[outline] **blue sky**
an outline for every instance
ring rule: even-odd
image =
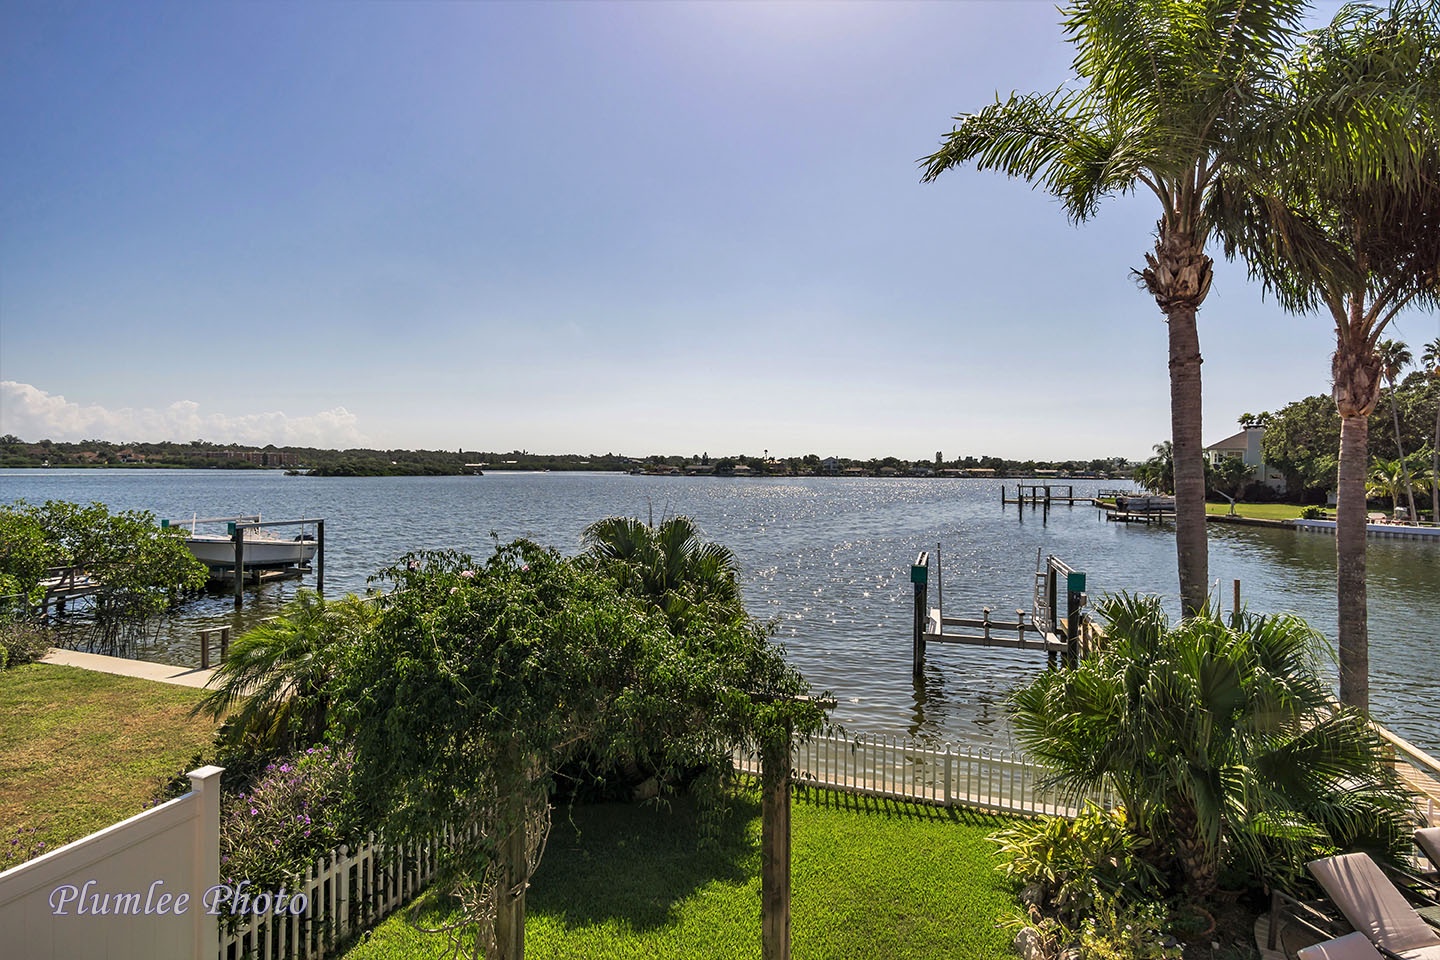
[[[916,160],[935,149],[954,116],[1012,90],[1049,90],[1066,79],[1070,58],[1050,2],[857,3],[109,3],[10,2],[0,7],[0,428],[28,439],[194,440],[576,452],[881,456],[1140,457],[1169,434],[1164,323],[1129,273],[1152,243],[1153,200],[1141,195],[1108,201],[1091,225],[1073,227],[1052,199],[999,175],[959,170],[922,186]],[[1233,265],[1222,265],[1201,315],[1207,442],[1234,432],[1236,416],[1327,390],[1332,333],[1325,318],[1285,316]],[[1398,333],[1415,345],[1436,335],[1434,316],[1402,316]]]

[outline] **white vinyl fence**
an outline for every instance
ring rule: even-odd
[[[1048,771],[1023,755],[971,746],[931,745],[885,737],[824,735],[812,737],[794,746],[792,778],[795,782],[870,796],[946,806],[964,806],[983,810],[1027,816],[1051,814],[1073,816],[1087,798],[1108,809],[1119,804],[1110,792],[1080,797],[1067,796],[1045,783]],[[757,752],[750,750],[737,752],[734,758],[737,770],[757,776],[761,770]]]
[[[190,772],[192,792],[0,873],[0,955],[28,960],[66,960],[101,957],[111,960],[191,960],[215,955],[217,919],[200,904],[219,871],[220,768],[211,766]]]

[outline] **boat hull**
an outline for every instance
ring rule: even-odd
[[[244,542],[243,563],[248,568],[280,568],[307,564],[313,558],[318,544],[312,540],[286,540],[247,536]],[[229,537],[221,536],[208,537],[202,535],[187,537],[186,543],[192,554],[203,563],[212,568],[235,566],[235,544]]]

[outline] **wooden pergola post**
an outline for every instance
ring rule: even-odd
[[[767,738],[762,749],[762,848],[761,855],[762,891],[762,960],[790,960],[790,875],[791,820],[790,797],[792,729],[787,724],[784,735]]]

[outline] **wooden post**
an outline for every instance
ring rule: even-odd
[[[201,649],[201,669],[210,669],[210,630],[204,629],[199,632]]]
[[[527,827],[524,812],[502,846],[501,885],[496,923],[497,955],[504,960],[524,960],[525,890],[528,883],[528,868],[526,855],[527,839]]]
[[[1232,626],[1238,628],[1241,609],[1241,583],[1240,579],[1233,579]]]
[[[912,675],[917,678],[922,675],[925,652],[925,630],[928,618],[928,553],[921,551],[911,569],[911,578],[914,589],[914,617],[912,643]]]
[[[243,598],[243,558],[244,528],[236,522],[233,536],[235,545],[234,590],[234,605],[237,609],[242,606]]]
[[[222,665],[228,654],[228,648],[231,632],[231,626],[220,627],[220,660]]]
[[[790,960],[790,857],[791,835],[790,821],[791,731],[787,726],[783,737],[774,735],[766,738],[762,751],[762,960]]]
[[[323,598],[324,592],[324,560],[325,530],[324,519],[317,521],[316,579],[316,593]]]

